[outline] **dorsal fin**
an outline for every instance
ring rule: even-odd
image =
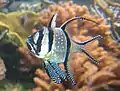
[[[54,14],[51,19],[48,25],[48,27],[53,28],[57,27],[56,26],[56,20],[57,14]]]
[[[96,24],[100,24],[92,20],[82,17],[74,17],[70,19],[63,23],[63,24],[59,27],[64,31],[67,24],[74,20],[85,20],[90,21]]]

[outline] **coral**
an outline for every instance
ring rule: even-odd
[[[51,5],[46,9],[42,10],[39,14],[40,18],[40,25],[45,25],[46,27],[49,21],[49,20],[54,13],[58,13],[57,22],[58,25],[56,26],[59,26],[64,22],[70,18],[74,17],[75,16],[82,16],[100,23],[97,25],[91,22],[85,21],[85,20],[81,22],[77,21],[74,21],[67,26],[66,30],[70,35],[73,40],[80,41],[84,41],[91,38],[97,34],[98,35],[99,34],[104,36],[104,39],[99,42],[97,41],[95,41],[87,45],[86,45],[85,49],[88,50],[89,53],[98,60],[100,61],[100,65],[96,65],[90,62],[90,61],[87,56],[82,53],[76,53],[72,54],[72,57],[70,63],[71,67],[71,71],[73,72],[74,79],[75,79],[77,83],[76,87],[73,87],[73,90],[86,91],[92,91],[97,89],[101,89],[107,88],[108,91],[115,88],[109,87],[112,85],[119,86],[119,81],[118,81],[120,78],[119,70],[120,64],[119,59],[116,57],[118,56],[120,52],[119,51],[120,46],[116,44],[116,43],[111,37],[111,35],[109,31],[110,26],[106,25],[104,19],[100,18],[99,17],[95,15],[91,15],[88,10],[88,9],[85,5],[81,6],[78,5],[73,3],[71,0],[70,2],[55,4],[57,5]],[[60,90],[61,91],[65,90],[64,86],[68,86],[69,89],[70,87],[70,86],[63,83],[64,84],[56,84],[52,82],[46,74],[43,69],[37,69],[35,73],[36,75],[37,73],[38,77],[33,78],[35,83],[37,84],[38,88],[34,89],[33,90],[33,91],[50,90],[52,89],[52,91]],[[60,66],[63,70],[63,66],[62,64]],[[67,88],[66,91],[69,91]],[[35,31],[37,30],[33,30],[33,32]]]
[[[18,83],[16,84],[9,83],[5,85],[3,90],[2,88],[1,91],[29,91],[25,89],[24,89],[22,85]]]
[[[42,68],[43,65],[42,60],[35,57],[31,55],[29,50],[23,47],[19,47],[17,50],[22,54],[22,56],[20,60],[20,68],[18,68],[22,71],[24,71],[29,70],[27,71],[31,70],[32,66],[35,65],[39,65],[39,68]]]
[[[71,0],[70,2],[62,3],[57,4],[59,5],[55,4],[57,5],[51,5],[47,8],[49,9],[44,9],[44,10],[40,12],[39,17],[40,15],[40,24],[43,25],[47,26],[48,23],[50,18],[51,18],[53,14],[58,13],[57,22],[57,26],[59,26],[64,22],[69,19],[75,16],[82,16],[86,18],[91,19],[94,21],[98,22],[100,24],[98,25],[97,25],[91,22],[85,21],[86,20],[82,21],[76,20],[67,25],[66,31],[68,31],[71,36],[73,36],[77,34],[79,35],[80,34],[84,35],[95,36],[96,33],[104,36],[104,40],[101,42],[105,44],[109,42],[110,34],[111,33],[107,30],[111,27],[106,25],[105,24],[104,19],[97,17],[99,16],[94,16],[89,13],[88,9],[85,5],[81,6],[78,5],[73,3]],[[95,31],[93,32],[91,34],[91,31]],[[89,29],[89,33],[88,31],[87,29]]]
[[[33,57],[34,61],[33,63],[32,58],[31,60],[30,56],[26,56],[26,52],[29,52],[23,48],[23,50],[17,48],[20,47],[25,47],[26,45],[26,38],[32,33],[32,29],[37,22],[39,22],[38,14],[31,12],[22,12],[24,13],[16,12],[12,12],[7,14],[1,13],[0,14],[0,58],[2,58],[4,62],[5,66],[7,70],[5,74],[4,72],[5,70],[1,68],[3,67],[1,64],[0,71],[0,75],[1,79],[3,79],[6,73],[6,79],[12,80],[16,81],[17,80],[23,81],[22,80],[26,81],[25,80],[32,82],[33,75],[33,71],[35,68],[31,65],[33,65],[35,61],[37,63],[41,61],[34,58]],[[24,49],[25,51],[25,52],[23,51]],[[37,66],[40,67],[40,65]]]
[[[90,36],[94,37],[97,34],[103,35],[105,39],[101,40],[100,45],[104,46],[105,49],[111,53],[111,55],[113,55],[117,57],[118,55],[119,57],[120,51],[119,52],[120,47],[119,44],[116,43],[115,40],[113,40],[111,36],[111,32],[109,31],[111,28],[111,26],[110,25],[106,25],[105,20],[96,15],[91,15],[91,14],[88,10],[88,9],[85,5],[81,6],[78,5],[73,3],[71,0],[70,2],[63,3],[59,2],[61,3],[54,5],[51,5],[47,8],[49,9],[44,9],[44,10],[40,12],[39,17],[40,15],[40,25],[45,25],[46,27],[48,23],[50,18],[51,18],[53,14],[58,13],[57,22],[57,26],[59,26],[64,22],[69,19],[75,16],[82,16],[86,18],[91,19],[94,21],[98,22],[99,25],[97,25],[91,22],[85,21],[86,20],[82,21],[76,20],[67,25],[66,31],[68,32],[71,37],[75,37],[73,36],[79,37],[79,35]]]
[[[6,77],[8,79],[16,79],[25,78],[25,74],[22,78],[23,74],[22,72],[24,72],[28,73],[26,72],[30,71],[31,67],[26,64],[24,68],[26,67],[26,69],[24,69],[24,71],[23,70],[23,67],[20,67],[24,65],[20,65],[20,61],[23,61],[21,57],[21,53],[16,49],[21,46],[23,47],[23,46],[25,47],[26,46],[26,42],[25,41],[29,34],[31,34],[32,30],[32,28],[37,21],[36,22],[37,16],[37,14],[31,12],[17,13],[19,12],[14,12],[12,13],[7,14],[1,13],[0,14],[0,58],[2,58],[5,64],[6,70],[7,68]],[[1,65],[1,71],[0,69],[1,76],[0,74],[1,78],[4,74],[4,69],[2,69],[3,65]],[[30,18],[27,18],[28,17]],[[30,20],[27,20],[28,19]],[[29,26],[30,25],[32,26]],[[26,59],[27,61],[27,58]]]
[[[57,26],[59,26],[64,22],[69,19],[75,16],[82,16],[84,17],[92,20],[98,22],[98,24],[95,24],[91,22],[85,21],[87,20],[82,21],[76,20],[72,22],[67,26],[66,30],[69,34],[73,40],[80,41],[84,41],[93,37],[99,34],[104,36],[104,39],[99,42],[97,41],[91,43],[87,45],[85,49],[94,57],[98,60],[100,61],[100,65],[96,65],[90,62],[90,61],[87,56],[82,53],[75,53],[73,54],[70,62],[71,70],[73,73],[74,79],[75,79],[77,83],[76,87],[71,88],[74,90],[85,91],[91,91],[99,89],[109,89],[107,90],[114,89],[113,86],[119,87],[120,74],[119,72],[120,64],[119,60],[120,50],[119,52],[120,46],[111,38],[111,34],[109,30],[110,26],[109,26],[105,24],[105,20],[95,15],[91,15],[89,11],[88,10],[87,6],[84,5],[82,6],[75,4],[72,1],[64,3],[60,2],[57,4],[52,5],[48,6],[48,8],[43,10],[38,14],[31,12],[22,12],[24,13],[16,12],[10,13],[6,15],[2,13],[0,13],[0,51],[1,49],[0,55],[3,59],[4,57],[4,62],[7,62],[6,66],[8,70],[8,73],[14,72],[18,76],[17,80],[19,78],[18,74],[21,76],[21,75],[26,79],[25,75],[18,73],[18,70],[26,73],[32,70],[33,65],[37,65],[38,66],[34,68],[35,70],[36,68],[35,74],[38,75],[34,77],[33,80],[38,87],[33,89],[33,91],[43,91],[50,90],[54,91],[57,90],[64,91],[62,90],[71,91],[70,89],[66,89],[66,88],[70,88],[69,83],[57,84],[56,84],[50,80],[49,76],[48,76],[43,68],[43,64],[41,59],[38,59],[31,55],[28,49],[22,47],[25,47],[25,41],[26,39],[31,33],[37,31],[32,27],[38,27],[47,26],[48,23],[53,14],[58,13],[57,20]],[[59,65],[63,71],[65,69],[64,68],[63,64],[59,64]],[[32,74],[28,73],[27,75],[28,77]],[[41,68],[40,69],[36,69],[37,68]],[[12,44],[13,46],[10,45]]]
[[[5,77],[6,68],[3,60],[0,58],[0,80],[3,80]]]
[[[119,43],[119,36],[120,38],[119,34],[120,22],[119,23],[120,19],[120,3],[119,5],[120,2],[118,1],[114,2],[116,1],[113,2],[112,0],[100,0],[102,1],[97,0],[93,0],[93,2],[91,6],[93,7],[90,8],[92,12],[100,17],[101,17],[105,20],[106,24],[110,25],[111,26],[110,29],[111,34],[114,40]],[[98,8],[99,6],[99,10]]]

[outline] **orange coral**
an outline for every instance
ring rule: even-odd
[[[3,60],[0,58],[0,80],[3,80],[5,78],[6,68]]]

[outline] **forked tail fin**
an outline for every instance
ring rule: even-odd
[[[98,39],[102,39],[104,37],[100,35],[99,35],[97,36],[96,36],[91,39],[84,42],[80,42],[80,43],[73,41],[74,42],[80,46],[80,49],[83,53],[85,53],[92,62],[96,64],[100,64],[99,61],[98,61],[90,55],[89,54],[86,50],[82,47],[81,46],[85,46],[86,44]]]

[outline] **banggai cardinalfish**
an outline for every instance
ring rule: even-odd
[[[72,52],[82,52],[86,54],[94,63],[98,64],[100,63],[86,52],[88,51],[85,51],[84,46],[88,43],[94,40],[104,38],[100,35],[96,36],[91,39],[84,42],[81,42],[79,43],[70,39],[70,38],[65,30],[66,25],[72,21],[77,19],[81,20],[85,20],[93,22],[97,24],[96,22],[89,19],[87,19],[83,17],[75,17],[70,19],[63,23],[60,27],[56,27],[56,22],[57,14],[55,14],[51,19],[49,24],[48,27],[44,27],[31,35],[30,35],[26,41],[28,47],[32,55],[37,56],[35,57],[41,58],[43,59],[45,68],[47,73],[52,80],[56,83],[60,84],[62,81],[62,80],[66,81],[69,80],[74,85],[76,84],[75,79],[74,81],[71,71],[70,73],[69,65],[68,61]],[[62,71],[58,64],[58,63],[62,63],[64,64],[65,72]]]

